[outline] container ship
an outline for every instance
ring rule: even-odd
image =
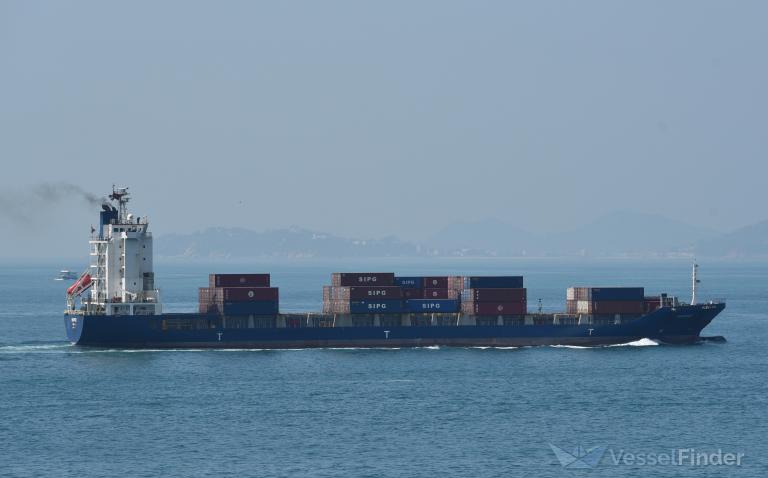
[[[643,287],[571,287],[566,290],[565,310],[560,313],[529,312],[523,276],[400,276],[390,272],[343,272],[331,274],[330,283],[322,289],[323,311],[312,313],[280,313],[279,288],[273,286],[269,273],[210,274],[207,284],[199,289],[199,310],[187,313],[164,313],[159,290],[155,287],[152,240],[148,219],[128,213],[129,189],[115,187],[100,212],[98,229],[93,228],[90,243],[91,264],[66,291],[65,329],[70,343],[80,346],[119,348],[274,348],[473,346],[510,347],[549,345],[597,346],[627,343],[646,338],[662,343],[687,344],[702,341],[701,331],[726,307],[722,300],[696,304],[697,266],[693,267],[691,303],[684,303],[666,294],[647,296]]]

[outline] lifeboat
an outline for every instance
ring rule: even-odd
[[[67,295],[70,296],[79,295],[86,290],[92,285],[92,279],[89,273],[85,272],[87,273],[82,274],[78,280],[67,289]]]

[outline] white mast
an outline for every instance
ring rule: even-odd
[[[700,281],[698,280],[697,275],[698,265],[694,259],[692,270],[692,292],[691,305],[696,305],[696,297],[697,285]]]

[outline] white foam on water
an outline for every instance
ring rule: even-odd
[[[383,351],[396,350],[400,350],[400,347],[319,347],[315,348],[311,348],[301,349],[302,350],[364,350],[362,351],[371,350],[379,350]]]
[[[71,351],[71,353],[89,354],[100,353],[147,353],[170,352],[205,352],[209,349],[79,349]]]
[[[583,349],[595,349],[611,347],[638,347],[653,346],[657,346],[660,344],[653,340],[647,338],[643,338],[638,340],[621,344],[616,344],[593,346],[562,345],[552,345],[549,347],[558,348]]]
[[[508,346],[469,346],[468,349],[485,350],[515,350],[520,348],[522,347]]]
[[[0,346],[0,353],[9,354],[38,353],[51,353],[68,350],[72,345],[67,344],[36,344],[34,345],[10,345]]]
[[[644,338],[639,340],[631,342],[624,344],[619,344],[609,345],[609,347],[616,347],[631,346],[638,347],[653,346],[657,346],[660,344],[652,339]]]

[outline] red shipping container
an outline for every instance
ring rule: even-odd
[[[523,302],[467,302],[462,304],[462,311],[467,314],[474,315],[523,315],[527,313],[527,305]]]
[[[657,310],[661,307],[660,303],[657,301],[645,301],[644,304],[644,313],[649,313],[653,312]]]
[[[601,301],[599,302],[592,302],[590,307],[593,314],[642,314],[644,311],[644,301]]]
[[[450,289],[430,288],[424,290],[423,299],[459,299],[459,291]]]
[[[578,301],[576,300],[567,300],[566,303],[566,313],[569,314],[578,314]]]
[[[448,289],[448,276],[438,276],[436,277],[424,277],[423,282],[423,287],[426,289]]]
[[[420,299],[424,297],[424,289],[418,288],[420,289],[406,288],[402,290],[402,297],[405,299]]]
[[[209,283],[210,287],[270,287],[270,274],[209,274]]]
[[[469,289],[467,300],[479,302],[525,302],[527,299],[527,289],[523,288],[519,289],[499,288],[497,289]]]

